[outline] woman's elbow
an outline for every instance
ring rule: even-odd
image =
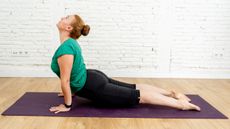
[[[69,84],[70,82],[70,80],[68,79],[61,79],[61,84]]]

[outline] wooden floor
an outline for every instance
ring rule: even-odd
[[[0,116],[0,129],[35,129],[39,128],[44,129],[230,129],[230,119],[161,119],[143,118],[145,119],[137,118],[102,118],[96,117],[92,118],[86,117],[60,117],[22,116]],[[218,79],[214,80],[204,79],[177,79],[141,78],[113,78],[118,80],[133,83],[145,83],[155,85],[167,89],[174,89],[181,92],[185,93],[194,94],[198,94],[216,108],[223,113],[228,117],[230,117],[230,80]],[[14,102],[26,92],[56,92],[60,91],[60,83],[58,78],[0,78],[0,111],[1,113],[14,103]]]

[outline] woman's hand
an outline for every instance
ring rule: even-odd
[[[60,112],[66,112],[70,111],[71,108],[66,108],[64,104],[59,104],[61,105],[52,107],[49,109],[50,111],[55,113],[56,114]]]

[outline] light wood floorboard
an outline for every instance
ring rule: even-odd
[[[30,116],[0,116],[0,129],[57,129],[230,129],[230,120],[228,119],[222,120],[224,119],[172,119],[132,118],[106,118],[92,117],[94,118],[86,117],[52,117]],[[174,89],[181,92],[188,94],[198,94],[208,102],[228,117],[230,117],[230,79],[195,79],[163,78],[113,78],[118,80],[133,83],[145,83],[158,86],[167,89]],[[6,78],[2,77],[0,80],[0,110],[1,114],[4,111],[22,96],[26,92],[60,92],[60,83],[58,78],[28,78],[24,77]]]

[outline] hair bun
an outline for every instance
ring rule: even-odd
[[[84,25],[82,30],[81,33],[83,36],[87,36],[90,30],[90,26],[88,25]]]

